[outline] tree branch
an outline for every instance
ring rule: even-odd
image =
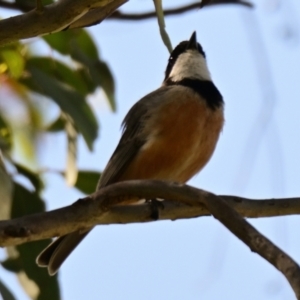
[[[43,7],[43,11],[32,10],[28,13],[5,19],[0,21],[0,46],[6,45],[6,44],[18,41],[18,40],[38,36],[63,30],[67,28],[72,24],[94,9],[97,10],[99,19],[103,19],[118,7],[129,0],[61,0],[49,5]]]
[[[99,224],[123,223],[152,221],[151,216],[151,209],[150,205],[134,206],[116,206],[128,198],[146,199],[161,198],[170,200],[164,202],[165,208],[159,211],[159,219],[176,219],[186,217],[194,217],[198,215],[205,215],[209,212],[255,252],[262,256],[284,274],[292,287],[299,300],[300,298],[300,268],[292,259],[261,234],[235,211],[231,206],[244,213],[249,209],[250,203],[256,201],[229,196],[217,196],[211,193],[188,186],[174,183],[158,181],[127,181],[108,186],[85,198],[79,200],[70,206],[45,213],[41,213],[12,220],[0,222],[0,246],[9,246],[53,236],[62,235]],[[282,201],[277,207],[278,211],[289,209],[293,206],[299,211],[300,198],[284,200],[289,204],[284,206]],[[260,207],[274,209],[278,200],[260,200]],[[259,213],[251,216],[261,215],[261,208]]]
[[[0,21],[0,46],[2,46],[19,40],[43,35],[63,30],[92,26],[98,24],[106,18],[124,20],[141,20],[156,17],[156,11],[138,14],[127,14],[115,10],[129,0],[61,0],[47,6],[44,6],[42,11],[34,8],[25,4],[13,3],[0,0],[0,7],[15,9],[19,9],[22,11],[30,11],[26,13]],[[179,14],[198,8],[198,9],[204,6],[208,6],[220,4],[240,4],[248,7],[252,7],[252,3],[242,0],[206,0],[173,9],[164,10],[164,15],[167,16]]]
[[[108,208],[103,207],[103,201],[118,201],[121,194],[127,196],[141,194],[143,198],[160,198],[152,189],[150,180],[150,194],[146,194],[140,182],[136,183],[139,193],[133,191],[132,183],[115,184],[85,198],[79,200],[72,205],[51,211],[22,217],[17,219],[0,221],[0,246],[11,246],[21,244],[26,242],[44,239],[56,236],[60,236],[71,232],[95,225],[136,223],[153,221],[150,216],[151,214],[151,208],[148,204],[132,206],[115,206]],[[243,198],[235,196],[219,196],[242,216],[250,218],[267,217],[300,214],[300,198],[272,199],[256,200]],[[173,220],[198,217],[211,215],[210,211],[202,204],[196,201],[187,205],[179,198],[174,195],[169,193],[163,198],[172,199],[163,201],[164,209],[159,212],[159,220]],[[111,195],[111,190],[116,191],[117,195]],[[211,193],[210,196],[217,197]]]
[[[192,10],[199,9],[203,7],[205,7],[220,4],[238,4],[251,8],[254,6],[249,2],[247,1],[237,1],[233,0],[231,1],[225,0],[221,0],[219,1],[211,1],[206,4],[203,6],[202,2],[198,2],[183,6],[172,9],[165,9],[164,12],[164,17],[169,16],[176,15],[188,12]],[[107,18],[110,19],[127,20],[134,21],[143,20],[156,17],[156,12],[154,11],[143,13],[138,14],[134,13],[122,13],[119,9],[112,14]]]
[[[33,9],[33,6],[29,6],[26,4],[13,2],[9,2],[1,0],[0,1],[0,7],[8,9],[19,10],[24,11],[28,11]]]
[[[83,16],[74,22],[69,25],[66,29],[71,29],[82,28],[96,25],[100,23],[105,19],[110,17],[110,15],[114,13],[118,7],[119,7],[123,4],[129,0],[118,0],[108,4],[104,7],[103,7],[92,9],[87,13]]]

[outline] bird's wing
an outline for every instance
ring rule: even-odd
[[[146,120],[150,117],[153,112],[153,110],[164,98],[168,89],[167,87],[162,87],[157,90],[149,94],[143,98],[132,107],[126,116],[123,122],[123,133],[118,145],[101,176],[97,189],[104,186],[117,181],[118,179],[146,141],[146,135],[143,131]],[[38,265],[48,267],[48,271],[51,275],[55,274],[66,258],[88,233],[90,229],[85,232],[74,232],[65,236],[60,237],[52,243],[38,256],[37,261]]]
[[[110,184],[116,182],[133,159],[147,140],[147,137],[144,130],[145,124],[152,114],[153,109],[162,103],[165,97],[169,87],[163,86],[147,95],[137,102],[130,110],[126,116],[122,124],[123,128],[123,133],[119,143],[111,157],[102,175],[98,184],[97,189]]]

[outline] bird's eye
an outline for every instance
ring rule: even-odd
[[[171,56],[169,59],[169,64],[172,65],[174,64],[174,57]]]

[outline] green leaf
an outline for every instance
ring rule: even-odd
[[[114,95],[115,91],[115,87],[113,77],[106,63],[103,62],[103,61],[91,59],[82,52],[81,49],[77,49],[76,52],[76,59],[82,63],[88,68],[91,80],[96,84],[97,84],[101,87],[102,87],[108,99],[111,106],[112,110],[115,110],[116,106],[115,103],[115,99]]]
[[[58,282],[57,280],[57,276],[50,277],[45,269],[40,268],[36,265],[35,260],[37,256],[48,244],[49,240],[40,241],[24,244],[16,247],[19,254],[17,263],[21,266],[21,269],[25,272],[29,279],[33,280],[39,286],[40,293],[37,299],[40,300],[46,300],[53,299],[58,300],[60,299]],[[12,219],[26,215],[44,211],[45,207],[44,203],[38,195],[38,194],[28,190],[18,183],[15,183],[12,211]]]
[[[78,172],[77,182],[76,180],[75,186],[76,188],[86,194],[90,194],[94,192],[95,191],[99,180],[101,175],[101,173],[94,171],[82,171],[82,170]]]
[[[94,84],[96,86],[102,87],[106,95],[113,111],[116,107],[115,100],[115,86],[113,77],[106,63],[100,60],[98,56],[97,48],[92,39],[85,30],[80,29],[66,32],[62,32],[47,36],[43,37],[48,44],[59,52],[65,55],[69,55],[75,60],[80,62],[87,70],[90,75],[89,78]]]
[[[16,299],[9,289],[5,286],[3,282],[0,279],[0,299],[2,295],[2,299],[5,300],[16,300]]]
[[[13,162],[14,166],[16,167],[17,171],[29,180],[35,188],[36,192],[38,192],[38,193],[42,190],[44,186],[43,182],[41,178],[38,174],[24,166],[16,162]]]
[[[106,63],[102,61],[98,61],[100,62],[92,63],[93,62],[88,63],[89,66],[92,79],[96,82],[99,82],[104,91],[106,95],[112,110],[114,111],[116,110],[115,91],[115,86],[113,77],[111,72]]]
[[[4,150],[5,151],[10,150],[12,145],[12,133],[10,128],[0,113],[0,149]]]
[[[0,208],[1,206],[0,213],[0,220],[6,220],[10,218],[10,214],[12,202],[12,191],[13,187],[12,180],[10,176],[7,172],[4,163],[2,155],[0,149]]]
[[[76,182],[78,173],[77,164],[77,144],[78,136],[73,123],[71,119],[66,116],[66,123],[67,143],[68,147],[67,158],[66,179],[67,183],[69,186],[73,186]]]
[[[36,0],[15,0],[15,1],[18,5],[20,7],[26,9],[34,9],[36,6]],[[43,5],[47,5],[53,3],[53,0],[41,0],[41,1]]]
[[[16,273],[21,271],[22,269],[22,264],[21,266],[19,258],[7,258],[5,261],[1,262],[1,265],[7,270]]]
[[[45,129],[45,131],[53,132],[64,131],[65,129],[65,121],[62,117],[61,114],[58,118],[48,125]]]
[[[98,58],[98,53],[97,48],[94,42],[86,30],[82,29],[58,32],[54,34],[43,36],[43,39],[53,48],[62,54],[67,55],[71,55],[74,59],[74,54],[79,47],[83,53],[90,58],[97,60]]]
[[[3,62],[5,62],[8,68],[10,75],[15,78],[19,78],[22,74],[24,69],[25,63],[24,59],[18,50],[11,48],[5,47],[0,50],[0,56]]]
[[[60,53],[66,55],[67,55],[71,52],[69,51],[70,47],[70,31],[61,31],[53,34],[47,35],[46,35],[42,37],[49,45],[52,48],[56,50]]]
[[[100,84],[99,82],[94,82],[94,81],[91,77],[91,75],[89,69],[85,66],[84,66],[78,70],[78,74],[79,72],[83,82],[85,82],[85,84],[89,92],[90,93],[94,92],[97,87],[101,85]]]
[[[38,286],[40,290],[40,293],[37,299],[40,300],[47,300],[51,299],[60,300],[60,294],[57,276],[49,276],[46,269],[38,267],[35,262],[37,255],[46,247],[47,247],[50,241],[48,240],[46,241],[42,241],[24,244],[16,247],[20,255],[20,259],[22,262],[22,267],[29,279],[33,280]]]
[[[83,136],[89,149],[92,150],[93,143],[97,137],[98,129],[98,125],[92,110],[85,100],[84,97],[77,92],[69,88],[55,78],[35,66],[28,64],[27,68],[31,75],[31,77],[22,79],[23,83],[33,90],[49,97],[58,104],[62,111],[68,114],[73,120],[76,126],[76,127]]]
[[[13,201],[11,214],[11,218],[13,218],[22,217],[22,216],[35,213],[45,211],[45,205],[44,203],[36,192],[32,192],[28,190],[20,184],[15,182],[14,181]]]
[[[76,50],[81,49],[79,50],[85,54],[85,55],[91,59],[97,60],[98,58],[98,51],[96,46],[93,40],[86,30],[80,29],[79,29],[77,33],[75,30],[76,38],[76,45],[73,46],[73,50],[71,54],[73,56],[74,51],[76,54]]]
[[[78,92],[82,95],[86,96],[95,90],[97,85],[92,82],[85,74],[82,70],[82,68],[78,69],[79,70],[74,70],[70,68],[66,65],[58,61],[48,57],[32,57],[27,62],[30,66],[34,66],[41,70],[47,74],[49,74],[61,82],[62,82]]]

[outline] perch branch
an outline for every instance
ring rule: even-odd
[[[27,216],[13,220],[5,221],[0,221],[0,246],[14,245],[30,241],[58,235],[63,235],[73,231],[83,229],[107,221],[110,211],[116,210],[111,214],[115,214],[115,218],[113,223],[124,223],[126,214],[123,218],[118,218],[117,210],[122,210],[122,206],[114,206],[123,202],[127,197],[141,199],[151,199],[156,198],[169,199],[182,206],[187,206],[192,209],[201,207],[203,215],[209,212],[247,245],[252,251],[257,253],[267,260],[275,267],[282,272],[292,287],[298,299],[300,299],[300,268],[290,257],[261,234],[235,211],[229,204],[236,203],[238,209],[243,201],[242,198],[233,197],[217,196],[211,193],[191,187],[187,185],[181,185],[174,183],[158,181],[129,181],[115,184],[106,187],[85,198],[79,200],[71,206],[48,212]],[[137,214],[135,220],[131,219],[131,222],[142,222],[151,221],[151,209],[146,204],[143,208],[145,209],[143,217]],[[164,211],[169,210],[167,205],[160,213],[159,219],[163,219]],[[135,207],[127,208],[123,208],[128,210],[135,209]],[[178,219],[177,215],[170,219]],[[290,202],[295,202],[295,199],[290,199]],[[274,200],[268,200],[270,204]],[[129,218],[133,217],[132,212]]]
[[[44,239],[56,236],[60,236],[83,228],[95,225],[136,223],[153,221],[150,217],[151,211],[148,204],[133,206],[114,206],[102,212],[103,208],[101,205],[104,200],[116,197],[109,194],[111,189],[116,191],[119,195],[127,195],[133,184],[123,183],[115,185],[106,188],[85,198],[79,200],[72,205],[51,211],[25,216],[21,218],[10,220],[0,221],[0,246],[11,246],[21,244],[26,242]],[[223,199],[242,216],[249,218],[269,217],[300,214],[300,198],[272,199],[256,200],[243,198],[235,196],[219,196]],[[177,201],[169,195],[164,202],[164,209],[159,212],[159,220],[172,220],[192,218],[211,215],[210,211],[203,205],[198,202],[188,205]],[[158,197],[151,189],[149,198]],[[145,191],[141,188],[142,192],[140,194],[146,197]],[[101,199],[98,201],[91,201],[91,199]]]

